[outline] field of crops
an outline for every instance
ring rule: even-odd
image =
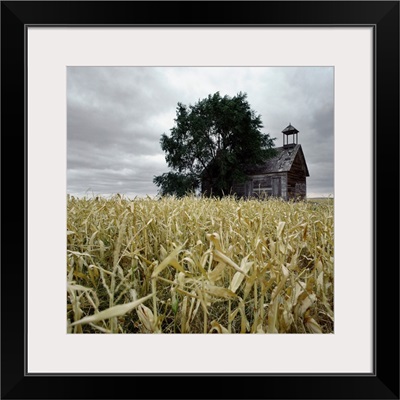
[[[240,200],[230,197],[219,199],[188,197],[178,199],[174,197],[130,199],[117,195],[111,197],[76,198],[69,195],[67,202],[67,328],[70,333],[334,333],[334,210],[333,199],[316,203],[311,201],[287,202],[278,199],[256,200]]]

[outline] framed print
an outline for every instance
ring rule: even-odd
[[[399,1],[335,1],[185,2],[153,1],[31,2],[2,1],[2,79],[3,219],[1,284],[2,316],[2,399],[57,398],[158,398],[399,399],[398,139],[399,131]]]

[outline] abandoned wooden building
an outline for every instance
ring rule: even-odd
[[[310,176],[303,151],[301,146],[298,142],[298,130],[290,124],[282,131],[283,137],[283,146],[275,148],[276,154],[262,165],[258,166],[249,166],[245,172],[248,178],[244,183],[235,184],[232,189],[232,193],[240,197],[258,197],[269,196],[280,197],[285,200],[296,199],[305,199],[307,193],[306,178]]]

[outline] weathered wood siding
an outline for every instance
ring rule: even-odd
[[[287,189],[288,193],[288,199],[306,198],[306,178],[303,176],[296,175],[289,172],[288,175],[288,185]]]
[[[257,175],[249,176],[248,180],[245,183],[233,185],[232,192],[239,197],[257,197],[272,196],[281,197],[287,200],[287,181],[288,183],[287,173],[273,173],[269,174]]]
[[[236,183],[232,188],[232,194],[233,194],[239,197],[251,197],[253,194],[253,187],[252,182],[253,181],[249,180],[243,183]]]
[[[298,153],[295,158],[291,168],[287,175],[288,176],[287,187],[287,199],[291,199],[306,198],[306,178],[304,168],[304,162]]]

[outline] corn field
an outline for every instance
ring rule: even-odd
[[[334,333],[334,214],[333,198],[319,203],[308,201],[288,202],[274,198],[262,200],[242,200],[231,197],[218,198],[173,197],[129,199],[119,195],[110,197],[76,198],[68,195],[67,204],[67,333],[182,333],[226,333]]]

